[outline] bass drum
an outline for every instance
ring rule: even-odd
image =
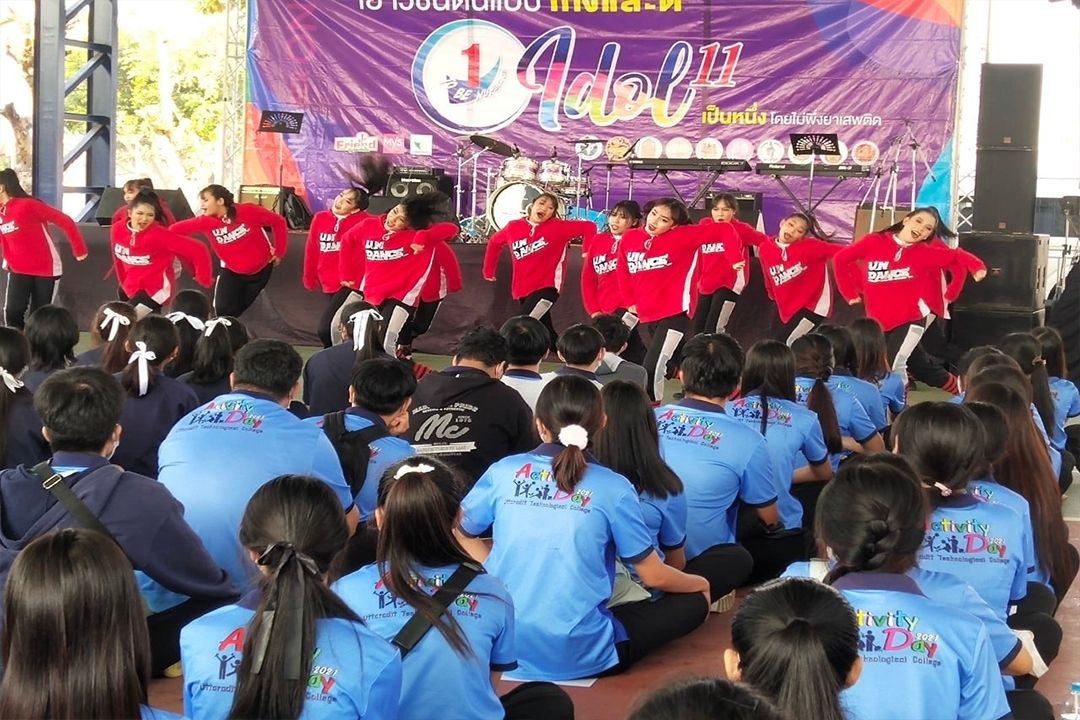
[[[500,230],[513,220],[524,218],[532,201],[546,191],[542,188],[532,183],[520,182],[513,182],[500,186],[490,197],[487,212],[490,227],[495,231]],[[564,218],[566,210],[561,198],[557,208],[557,217]]]

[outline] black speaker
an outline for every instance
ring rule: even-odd
[[[1039,64],[1001,64],[983,63],[982,68],[977,143],[980,148],[987,147],[1037,148],[1040,116],[1043,67]]]
[[[1034,311],[1011,311],[967,310],[954,308],[951,312],[951,320],[949,324],[950,342],[966,350],[981,345],[993,345],[999,342],[1005,335],[1016,332],[1029,332],[1035,328],[1043,326],[1045,319],[1045,308]]]
[[[261,185],[240,185],[237,202],[256,204],[264,208],[284,215],[284,209],[290,197],[295,195],[295,189],[291,187],[285,187],[274,185],[259,184]]]
[[[390,210],[408,200],[409,198],[399,198],[387,196],[374,196],[369,198],[369,205],[366,211],[372,215],[383,215],[389,212]],[[448,194],[448,198],[439,209],[435,221],[438,222],[455,222],[456,218],[454,212],[452,199]]]
[[[124,205],[123,194],[123,188],[108,187],[104,189],[95,214],[95,221],[101,226],[111,225],[113,216],[118,209]],[[193,218],[194,214],[182,190],[176,189],[174,190],[158,190],[154,191],[168,207],[176,220],[183,220]]]
[[[900,221],[911,212],[911,207],[884,208],[879,206],[875,212],[872,204],[864,204],[857,206],[853,239],[859,239],[870,233],[882,231]]]
[[[1015,233],[1034,233],[1035,207],[1037,176],[1037,153],[1032,149],[1000,149],[980,148],[977,152],[972,225],[975,231]]]
[[[395,167],[391,173],[386,190],[386,195],[402,201],[432,191],[439,191],[449,196],[453,196],[454,186],[453,178],[445,173],[441,168],[415,167]]]
[[[959,246],[979,257],[987,267],[987,277],[980,283],[968,280],[960,297],[954,305],[957,310],[1004,311],[1028,313],[1041,309],[1045,306],[1049,240],[1047,235],[986,233],[962,233],[959,239]]]

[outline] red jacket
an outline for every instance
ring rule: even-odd
[[[158,223],[154,223],[142,232],[135,232],[127,225],[113,225],[110,232],[114,267],[121,287],[127,296],[131,297],[144,290],[155,302],[164,305],[171,301],[175,285],[173,258],[179,257],[193,268],[196,281],[204,287],[212,285],[212,269],[210,253],[204,244],[173,232]]]
[[[744,266],[736,272],[731,284],[724,284],[720,286],[733,290],[736,294],[740,294],[749,283],[750,275],[750,246],[756,247],[770,240],[768,236],[747,223],[734,218],[727,223],[735,232],[742,247],[742,259]],[[715,224],[711,217],[706,216],[698,223],[704,225]]]
[[[514,299],[521,299],[540,289],[551,287],[561,291],[564,279],[567,250],[571,239],[582,236],[586,246],[597,231],[595,223],[588,221],[568,221],[552,217],[539,225],[534,225],[525,218],[512,221],[489,240],[483,264],[483,275],[485,279],[494,279],[498,257],[504,245],[510,245],[513,266],[512,295]]]
[[[696,288],[699,277],[702,240],[713,237],[700,226],[688,225],[676,227],[656,237],[650,237],[644,228],[630,230],[623,236],[618,249],[619,257],[616,270],[623,298],[627,303],[636,307],[638,317],[643,322],[652,322],[683,313],[691,314],[696,304]]]
[[[581,282],[582,297],[585,309],[591,315],[597,313],[611,313],[619,309],[625,309],[629,303],[624,301],[616,272],[619,246],[621,238],[617,238],[608,231],[594,236],[586,247],[583,264]]]
[[[320,285],[324,293],[335,293],[341,287],[340,268],[340,251],[342,235],[350,229],[371,216],[362,210],[346,216],[337,216],[330,210],[325,210],[315,214],[311,224],[305,250],[303,277],[303,285],[308,291],[313,291]]]
[[[188,235],[201,233],[209,237],[212,250],[217,254],[224,268],[241,275],[254,275],[263,270],[274,257],[283,258],[288,246],[286,221],[281,215],[251,203],[237,203],[235,207],[236,219],[229,223],[226,218],[203,216],[177,222],[169,227],[175,232]],[[269,226],[274,239],[272,244],[264,231]]]
[[[901,246],[891,234],[869,234],[840,251],[833,259],[837,285],[844,297],[851,301],[862,295],[868,316],[878,320],[886,331],[926,317],[933,311],[927,298],[940,292],[940,270],[947,270],[953,274],[986,270],[982,261],[967,251],[934,246],[930,241]],[[945,299],[951,302],[955,297],[951,295]]]
[[[733,289],[741,271],[746,271],[745,265],[737,272],[733,266],[745,261],[743,257],[744,250],[735,229],[728,223],[702,223],[702,238],[701,273],[698,283],[698,292],[709,295],[723,288]]]
[[[967,278],[967,272],[963,271],[946,273],[940,270],[936,275],[930,273],[927,278],[929,284],[925,298],[928,305],[936,316],[949,318],[948,307],[949,302],[945,298],[957,298],[961,293]],[[938,237],[934,237],[930,242],[935,247],[946,248],[950,247]]]
[[[3,252],[3,265],[13,273],[42,277],[56,277],[62,274],[62,264],[57,246],[49,233],[48,225],[53,224],[59,227],[68,239],[75,258],[87,256],[87,248],[75,222],[65,214],[34,198],[11,198],[7,203],[0,205],[0,246]]]
[[[827,268],[827,261],[845,246],[826,242],[813,238],[804,238],[786,246],[773,239],[761,244],[758,250],[766,291],[776,303],[781,322],[787,323],[798,311],[805,309],[824,317],[830,316],[832,311],[833,291]]]
[[[363,251],[350,258],[350,271],[363,279],[358,286],[366,301],[377,306],[391,298],[413,307],[419,304],[421,294],[435,263],[435,246],[454,237],[458,231],[457,226],[450,223],[440,223],[422,231],[409,230],[389,232],[384,228],[384,217],[366,219],[354,229]],[[413,244],[425,246],[419,253],[412,248]],[[343,275],[342,280],[350,279]]]
[[[441,301],[449,294],[458,292],[463,289],[463,281],[460,267],[456,255],[446,242],[439,242],[434,249],[434,265],[422,290],[420,298],[422,302],[431,303]]]

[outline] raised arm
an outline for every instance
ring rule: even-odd
[[[185,235],[203,234],[209,237],[213,227],[215,220],[208,216],[200,216],[172,223],[169,227],[170,231]]]
[[[193,270],[195,281],[204,287],[209,288],[213,282],[212,263],[210,253],[206,245],[198,241],[167,230],[164,235],[165,239],[165,247],[186,262]]]

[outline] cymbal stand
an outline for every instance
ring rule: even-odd
[[[913,120],[904,119],[905,129],[904,141],[910,152],[911,174],[911,198],[910,207],[913,211],[916,206],[917,192],[917,178],[916,171],[917,161],[921,161],[929,179],[936,181],[936,177],[926,157],[921,144],[914,134],[913,129]]]

